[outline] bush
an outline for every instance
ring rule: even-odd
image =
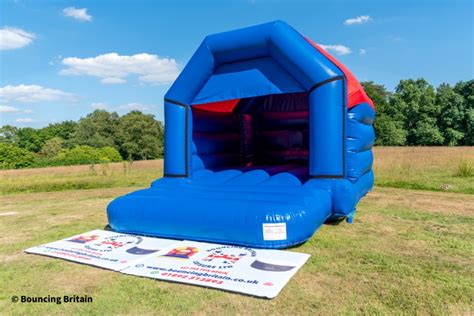
[[[51,158],[56,156],[61,152],[63,145],[64,141],[62,138],[58,137],[53,137],[45,142],[39,153],[41,157]]]
[[[469,162],[465,160],[461,160],[458,165],[457,168],[456,174],[454,174],[458,177],[465,177],[465,178],[474,176],[474,168]]]
[[[0,143],[0,169],[12,169],[23,168],[31,166],[35,163],[36,157],[35,155],[27,150],[21,148],[12,144]]]
[[[67,165],[88,164],[103,163],[114,162],[118,162],[123,161],[118,151],[111,147],[95,148],[88,146],[76,146],[75,148],[69,149],[64,150],[50,161],[50,165]]]
[[[49,157],[45,155],[38,155],[15,145],[0,142],[0,169],[14,169],[30,167],[43,167],[69,165],[92,164],[105,164],[111,162],[121,162],[122,160],[121,156],[117,150],[111,147],[95,148],[88,146],[77,146],[71,149],[63,149],[60,153],[53,157]]]
[[[120,154],[115,148],[111,147],[104,147],[99,149],[101,162],[118,162],[122,161],[122,158]]]

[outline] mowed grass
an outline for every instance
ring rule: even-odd
[[[374,169],[377,186],[474,194],[474,173],[459,175],[459,168],[474,170],[474,147],[375,147],[374,152]],[[5,194],[31,192],[46,192],[83,189],[123,187],[146,187],[154,180],[162,176],[163,170],[163,160],[153,160],[151,161],[139,161],[131,163],[126,162],[100,165],[90,165],[13,170],[0,170],[0,194]]]
[[[29,247],[53,241],[90,230],[104,227],[107,223],[105,207],[115,197],[129,192],[131,188],[115,188],[74,191],[5,195],[0,197],[0,310],[4,313],[21,315],[26,314],[204,314],[345,314],[349,313],[394,314],[469,314],[473,312],[473,287],[472,268],[474,264],[474,195],[419,191],[389,188],[376,188],[360,203],[354,224],[325,225],[306,243],[290,250],[312,254],[311,258],[288,284],[277,298],[269,300],[192,286],[165,282],[125,275],[93,267],[41,256],[25,254],[23,250]],[[62,296],[66,294],[86,295],[93,296],[94,302],[89,304],[39,304],[11,303],[11,295]]]
[[[102,227],[107,224],[105,208],[113,198],[146,186],[162,175],[162,160],[107,165],[63,167],[0,171],[0,302],[0,314],[223,314],[435,314],[474,314],[474,280],[474,179],[468,170],[474,161],[474,148],[397,148],[384,147],[375,149],[376,188],[360,202],[354,224],[325,225],[306,243],[290,250],[311,253],[311,258],[287,285],[276,299],[268,300],[197,287],[129,276],[101,269],[45,257],[25,254],[24,249]],[[11,302],[12,295],[48,296],[69,295],[91,295],[95,301],[91,304],[24,304]],[[464,171],[459,175],[459,165]]]

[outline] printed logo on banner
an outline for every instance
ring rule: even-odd
[[[84,245],[87,249],[100,252],[109,252],[118,248],[128,245],[135,244],[135,245],[140,244],[143,240],[143,238],[138,236],[124,235],[118,235],[105,238],[103,241],[97,243]]]
[[[185,246],[181,247],[178,247],[173,249],[163,256],[163,257],[167,257],[181,259],[188,259],[192,256],[199,252],[198,248],[194,247]]]
[[[255,260],[251,265],[252,268],[264,271],[275,272],[284,272],[292,270],[295,266],[282,265],[274,264],[263,262],[264,261]]]
[[[137,247],[133,247],[125,251],[128,253],[136,255],[146,255],[154,253],[160,250],[158,249],[146,249]]]
[[[205,250],[209,254],[202,259],[194,261],[193,263],[201,267],[213,269],[227,269],[231,268],[240,260],[245,257],[256,257],[256,252],[252,249],[243,247],[231,246],[224,246]]]
[[[66,241],[78,243],[84,244],[99,239],[99,235],[89,235],[91,236],[83,235],[79,235],[81,236],[74,237],[70,239],[66,240]]]

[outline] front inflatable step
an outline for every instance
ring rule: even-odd
[[[179,239],[186,239],[265,248],[283,248],[302,243],[312,236],[315,231],[330,216],[331,208],[331,199],[328,192],[317,190],[309,192],[303,188],[295,188],[283,194],[280,190],[252,193],[251,187],[244,187],[242,191],[234,190],[229,191],[216,189],[215,191],[191,186],[178,186],[156,185],[152,188],[138,191],[113,200],[108,207],[107,213],[111,227],[116,231]]]

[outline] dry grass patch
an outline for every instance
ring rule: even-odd
[[[93,165],[59,166],[55,167],[33,168],[0,170],[0,177],[18,177],[23,176],[46,175],[54,175],[58,176],[67,175],[74,175],[93,172],[92,168],[99,174],[101,164],[95,164]],[[112,171],[121,171],[123,172],[126,167],[131,167],[132,170],[149,170],[154,168],[158,169],[162,169],[163,165],[163,159],[157,160],[150,160],[136,161],[131,163],[127,162],[112,163],[108,164],[108,168]]]
[[[134,187],[147,186],[154,180],[162,176],[163,168],[163,160],[150,160],[150,161],[126,162],[103,165],[88,165],[29,169],[9,170],[0,170],[0,194],[6,194],[28,192],[47,192],[71,190],[102,188],[122,187],[129,186]]]
[[[364,201],[369,201],[381,209],[387,208],[395,205],[399,207],[432,213],[442,213],[448,215],[473,216],[474,212],[474,199],[473,195],[463,194],[422,191],[411,191],[407,194],[407,190],[403,190],[379,187],[369,194]]]
[[[454,192],[474,194],[474,179],[473,175],[468,175],[462,177],[458,176],[460,164],[464,166],[463,168],[474,168],[474,147],[374,147],[374,172],[376,176],[376,184],[380,186],[415,189]]]

